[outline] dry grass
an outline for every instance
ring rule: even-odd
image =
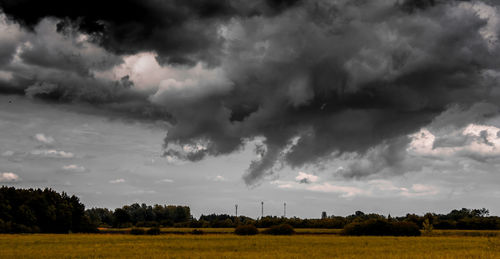
[[[42,234],[32,235],[0,235],[0,258],[500,258],[500,237],[470,236],[394,237],[349,237],[333,235],[313,235],[273,236],[261,235],[244,237],[228,234],[190,235],[179,235],[169,234],[157,236],[138,236],[115,234],[72,234],[64,235]]]

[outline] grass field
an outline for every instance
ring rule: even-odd
[[[0,235],[0,258],[179,258],[356,258],[500,258],[500,238],[484,236],[457,236],[387,237],[349,237],[334,235],[311,235],[277,236],[260,235],[243,237],[230,234],[185,235],[167,234],[156,236],[138,236],[118,234],[29,234],[25,235]]]

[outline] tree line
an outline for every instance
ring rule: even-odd
[[[134,227],[153,227],[162,226],[167,227],[180,226],[184,226],[193,220],[188,206],[162,205],[157,204],[153,206],[135,203],[130,205],[126,205],[113,211],[105,208],[94,208],[86,210],[86,214],[94,225],[102,227],[112,227],[119,228],[136,226]]]
[[[394,217],[371,213],[365,213],[357,210],[354,214],[343,217],[334,215],[328,216],[323,213],[322,218],[312,219],[304,219],[296,217],[289,218],[273,216],[266,216],[258,219],[254,219],[243,216],[236,217],[224,214],[220,215],[213,214],[209,215],[202,215],[198,220],[194,219],[189,223],[192,227],[234,227],[240,224],[252,224],[259,228],[266,228],[277,225],[284,224],[288,224],[295,228],[320,228],[341,229],[350,224],[374,220],[393,222],[410,222],[415,224],[420,229],[424,229],[426,223],[436,229],[486,230],[496,230],[500,229],[500,217],[496,216],[490,216],[488,210],[484,208],[480,209],[471,209],[463,208],[459,210],[453,210],[446,214],[427,213],[423,216],[414,214],[409,214],[399,217]]]
[[[60,194],[50,189],[17,189],[13,187],[0,187],[0,233],[33,233],[37,232],[46,233],[92,232],[96,232],[96,228],[91,222],[85,212],[85,207],[75,195],[69,196],[64,192]]]
[[[467,209],[453,210],[446,214],[428,213],[424,215],[409,214],[399,217],[384,216],[379,214],[357,211],[353,214],[346,217],[322,214],[322,218],[312,219],[293,217],[289,218],[273,216],[267,216],[256,219],[245,216],[234,216],[226,214],[216,214],[202,215],[197,219],[191,216],[189,207],[183,206],[165,206],[159,205],[149,206],[145,204],[140,205],[136,203],[118,208],[113,211],[101,208],[88,209],[86,213],[94,224],[103,227],[129,227],[133,226],[140,227],[180,227],[203,228],[231,228],[241,225],[253,225],[259,228],[268,228],[276,225],[287,224],[295,228],[319,228],[342,229],[348,224],[373,220],[392,222],[412,222],[420,229],[424,229],[426,223],[436,229],[488,230],[500,229],[500,217],[494,216],[489,216],[489,212],[486,208],[478,209]]]
[[[70,196],[63,192],[59,193],[50,189],[17,189],[13,187],[0,187],[0,233],[38,233],[98,232],[98,227],[126,228],[131,227],[180,227],[203,228],[232,228],[242,225],[251,225],[261,229],[286,224],[296,228],[313,228],[350,229],[355,233],[364,233],[359,229],[386,226],[382,228],[408,227],[410,223],[419,229],[453,229],[476,230],[495,230],[500,229],[500,217],[489,215],[488,209],[467,209],[453,210],[446,214],[428,213],[424,215],[409,214],[399,217],[394,217],[358,211],[348,216],[329,216],[323,211],[321,218],[313,219],[304,219],[296,217],[289,218],[273,216],[267,216],[255,219],[244,216],[235,216],[224,214],[201,215],[198,219],[192,217],[189,206],[132,204],[111,210],[106,208],[93,208],[85,210],[85,207],[75,195]]]

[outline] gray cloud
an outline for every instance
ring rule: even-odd
[[[265,175],[273,174],[273,165],[282,161],[294,168],[318,162],[332,155],[353,152],[363,155],[372,147],[417,131],[454,104],[472,105],[487,99],[487,106],[492,107],[497,96],[493,94],[495,78],[489,71],[498,69],[497,45],[490,45],[481,31],[487,24],[487,20],[480,18],[473,6],[453,2],[445,3],[409,14],[390,3],[382,1],[340,2],[317,1],[284,13],[278,17],[261,17],[235,21],[228,25],[228,58],[222,63],[227,75],[235,85],[228,93],[200,100],[193,106],[174,114],[178,122],[165,139],[166,144],[186,144],[199,139],[210,143],[203,154],[212,155],[226,154],[238,150],[246,139],[262,136],[267,149],[262,158],[253,162],[244,178],[247,183],[252,184]],[[370,173],[354,168],[350,173],[365,175]],[[393,161],[385,161],[380,167],[391,165]],[[491,112],[497,113],[497,108],[489,108]],[[195,107],[205,107],[203,112]]]
[[[2,78],[0,73],[0,92],[6,94],[23,94],[32,98],[38,98],[57,103],[73,103],[83,105],[90,105],[94,108],[98,108],[111,116],[149,120],[162,120],[167,121],[172,118],[165,109],[151,103],[147,98],[151,93],[145,90],[135,88],[127,75],[117,80],[97,77],[96,74],[105,71],[123,63],[122,57],[115,55],[88,41],[89,36],[73,31],[62,34],[57,32],[57,20],[51,19],[44,19],[35,27],[33,32],[29,32],[10,22],[4,20],[0,25],[3,30],[7,32],[12,31],[13,36],[3,32],[0,37],[0,45],[5,37],[13,43],[12,53],[7,53],[2,57],[11,62],[4,64],[0,64],[0,70],[10,77]]]
[[[32,30],[21,33],[29,39],[31,46],[22,45],[21,54],[5,54],[3,60],[15,60],[1,69],[12,72],[12,79],[6,81],[10,88],[21,89],[29,96],[61,102],[88,103],[135,118],[170,121],[172,125],[164,141],[165,155],[193,161],[240,151],[248,141],[258,140],[262,145],[256,149],[259,158],[252,162],[243,178],[247,184],[255,184],[281,166],[300,167],[347,154],[363,157],[365,162],[351,165],[345,177],[361,177],[391,168],[398,172],[411,169],[399,167],[401,152],[409,145],[408,135],[427,125],[440,129],[447,125],[464,125],[478,118],[498,115],[498,92],[499,47],[496,42],[498,11],[494,3],[482,1],[404,1],[402,5],[389,1],[266,1],[251,5],[240,1],[230,2],[195,1],[174,6],[169,2],[153,7],[149,1],[139,5],[125,0],[124,13],[86,12],[95,4],[93,0],[80,12],[64,14],[60,11],[36,10],[23,15],[16,4],[0,0],[0,5],[9,16]],[[203,73],[196,69],[185,81],[167,77],[154,89],[144,90],[126,78],[114,81],[94,76],[99,72],[106,72],[122,64],[122,54],[132,54],[153,51],[159,63],[168,68],[170,64],[203,64]],[[51,33],[67,40],[56,44],[42,36]],[[69,21],[59,19],[59,33],[55,33],[56,22],[44,16],[69,17]],[[435,141],[436,146],[460,144],[460,140]],[[59,52],[46,46],[59,46]],[[478,116],[471,118],[465,110]],[[78,15],[83,17],[79,24],[76,19]]]

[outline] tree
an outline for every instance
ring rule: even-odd
[[[116,227],[125,227],[129,225],[130,225],[130,216],[128,212],[124,209],[120,208],[116,208],[113,214],[113,216],[115,221],[114,221],[113,225]]]

